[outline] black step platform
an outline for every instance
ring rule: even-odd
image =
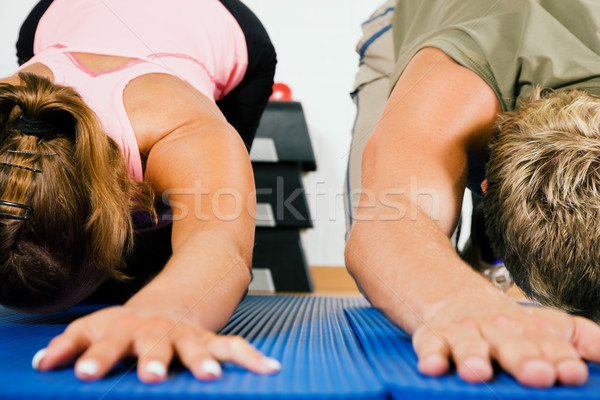
[[[308,204],[302,181],[302,173],[295,164],[280,164],[272,165],[260,164],[253,164],[254,174],[257,191],[257,203],[262,204],[268,204],[272,215],[257,215],[257,226],[309,228],[313,227]]]
[[[300,238],[300,230],[314,227],[311,216],[302,180],[303,173],[316,170],[316,163],[301,103],[292,101],[271,101],[266,108],[259,125],[250,153],[255,179],[257,195],[257,224],[253,264],[253,280],[250,290],[259,291],[282,291],[301,292],[312,291],[312,284]]]
[[[269,163],[278,162],[283,163],[288,162],[300,164],[303,171],[315,171],[317,167],[304,114],[301,103],[293,101],[270,101],[265,109],[258,128],[250,154],[252,161]]]

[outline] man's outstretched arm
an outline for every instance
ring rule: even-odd
[[[456,225],[460,212],[468,165],[467,155],[484,151],[493,134],[495,122],[500,106],[492,89],[473,72],[460,66],[439,50],[427,48],[417,54],[401,76],[365,149],[362,166],[362,197],[346,250],[346,262],[349,270],[372,303],[394,322],[412,334],[420,370],[427,375],[439,375],[448,371],[451,359],[455,363],[459,374],[466,381],[475,382],[489,380],[493,373],[491,360],[495,359],[523,385],[545,387],[558,382],[575,386],[585,382],[589,373],[583,359],[600,361],[600,328],[590,321],[545,308],[521,306],[493,286],[460,259],[448,238]]]

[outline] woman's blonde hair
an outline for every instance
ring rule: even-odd
[[[502,258],[517,284],[526,294],[544,304],[600,321],[600,100],[581,90],[552,91],[537,88],[530,98],[520,103],[517,109],[501,115],[499,122],[499,131],[491,146],[491,155],[487,168],[488,185],[485,200],[487,230],[497,255]]]
[[[13,308],[38,311],[54,311],[52,304],[63,307],[63,302],[75,288],[83,292],[94,288],[107,276],[123,279],[122,269],[126,255],[130,252],[133,244],[132,209],[141,209],[153,213],[151,192],[146,184],[135,182],[129,175],[119,148],[103,131],[95,114],[72,88],[54,84],[45,78],[22,72],[19,76],[23,85],[0,84],[0,210],[6,217],[0,218],[0,303]],[[30,134],[23,128],[28,120],[42,125],[47,132],[44,136]],[[26,207],[15,207],[9,203],[17,203]],[[30,221],[16,218],[30,217]]]

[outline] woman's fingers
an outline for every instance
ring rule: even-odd
[[[265,356],[257,350],[245,340],[238,336],[217,336],[207,344],[207,349],[212,356],[217,360],[225,362],[229,361],[241,366],[253,372],[266,374],[278,372],[281,368],[281,364],[277,360]]]
[[[221,376],[222,372],[219,362],[232,362],[251,371],[258,373],[275,373],[281,369],[281,365],[278,361],[263,355],[244,339],[238,336],[220,336],[208,331],[200,332],[187,332],[176,339],[174,343],[176,351],[184,365],[199,379],[204,380],[216,379]]]
[[[40,371],[44,371],[62,367],[73,363],[87,348],[90,344],[90,338],[83,320],[79,320],[72,324],[60,335],[51,340],[47,347],[38,351],[35,355],[32,361],[32,366]]]
[[[132,355],[138,358],[137,372],[140,380],[149,383],[155,383],[163,381],[167,378],[168,368],[175,353],[197,378],[203,380],[217,379],[223,374],[219,362],[232,362],[257,373],[274,373],[281,368],[279,362],[263,355],[245,340],[236,336],[221,336],[183,321],[161,316],[136,313],[119,307],[101,311],[74,322],[63,333],[52,340],[46,349],[39,351],[32,360],[32,365],[39,370],[46,370],[75,363],[75,375],[82,380],[95,380],[105,376],[116,363],[125,357]]]
[[[168,368],[173,357],[173,347],[171,341],[164,335],[150,333],[135,340],[133,353],[138,357],[137,370],[139,379],[144,382],[151,383],[163,382],[167,377]]]
[[[120,360],[131,353],[132,341],[132,337],[131,332],[127,332],[114,330],[107,333],[99,339],[90,345],[90,347],[80,356],[75,365],[75,373],[77,377],[83,380],[95,380],[102,377]]]
[[[210,354],[206,348],[206,343],[213,339],[216,335],[211,332],[205,332],[200,338],[197,334],[187,333],[176,340],[174,344],[177,353],[181,361],[192,373],[197,379],[204,380],[213,380],[219,378],[222,374],[222,370],[220,365]]]

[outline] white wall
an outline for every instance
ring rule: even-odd
[[[275,80],[290,85],[295,100],[302,102],[317,161],[318,170],[305,176],[304,181],[310,205],[315,227],[303,233],[302,238],[309,265],[322,265],[343,266],[343,259],[345,226],[343,204],[343,182],[351,138],[350,133],[354,118],[354,106],[349,96],[358,64],[358,57],[353,49],[361,35],[360,25],[382,1],[352,0],[305,0],[298,2],[286,0],[245,0],[246,4],[259,16],[269,33],[278,53],[278,67]]]
[[[275,80],[291,87],[295,100],[300,101],[303,105],[318,165],[318,171],[307,175],[304,180],[314,221],[315,228],[304,232],[302,238],[309,265],[343,265],[343,254],[345,227],[342,196],[344,176],[350,140],[350,132],[354,117],[354,107],[349,96],[358,60],[354,47],[361,34],[360,25],[378,5],[381,1],[353,0],[305,0],[301,1],[277,0],[245,0],[246,4],[256,13],[266,27],[277,50],[279,62]],[[0,76],[11,75],[16,66],[15,45],[19,26],[37,0],[0,0]]]
[[[35,4],[37,4],[37,0],[0,0],[0,77],[4,77],[13,73],[17,65],[16,58],[16,49],[15,45],[18,35],[19,29],[23,21]]]

